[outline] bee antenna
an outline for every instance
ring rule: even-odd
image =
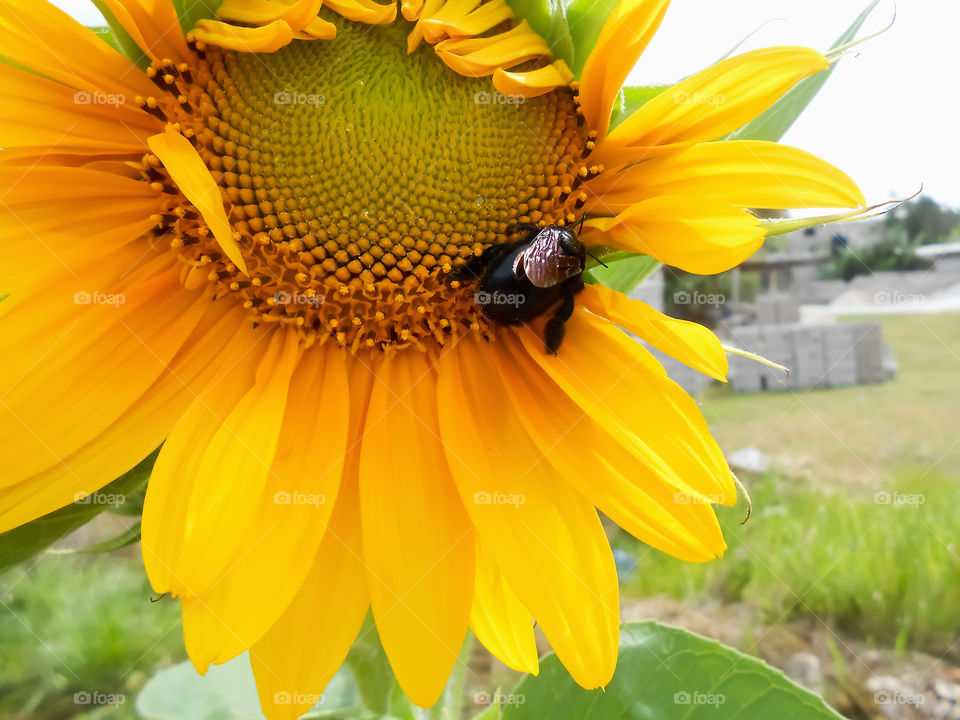
[[[582,231],[586,216],[585,212],[581,217],[579,225],[577,229],[577,234],[579,235]]]
[[[592,253],[588,251],[586,251],[587,255],[588,255],[592,258],[599,264],[605,268],[609,268],[608,267],[605,263]]]

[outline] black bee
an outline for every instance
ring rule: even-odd
[[[584,288],[582,276],[586,260],[586,248],[573,230],[555,225],[541,227],[524,222],[513,229],[526,233],[520,241],[491,245],[480,255],[455,268],[448,278],[452,280],[478,279],[475,299],[485,316],[498,323],[515,326],[534,320],[556,306],[551,317],[546,324],[544,342],[548,352],[555,355],[564,338],[564,324],[573,313],[575,296]]]

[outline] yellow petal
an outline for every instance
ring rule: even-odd
[[[773,47],[750,52],[725,60],[678,83],[641,107],[599,143],[591,159],[610,168],[650,157],[654,151],[676,150],[704,141],[712,140],[732,132],[756,117],[771,106],[799,81],[828,67],[829,63],[821,54],[811,49],[799,47]]]
[[[16,483],[46,469],[77,450],[118,419],[159,378],[201,318],[209,302],[199,294],[184,292],[178,282],[179,270],[170,269],[149,281],[130,288],[108,288],[89,292],[89,304],[80,304],[75,321],[57,331],[57,343],[50,351],[34,356],[32,365],[22,373],[3,378],[1,413],[4,431],[0,436],[0,454],[4,459],[4,475],[0,485]],[[22,354],[32,355],[32,347],[19,348]]]
[[[2,56],[6,59],[19,63],[49,78],[79,90],[124,95],[124,102],[133,103],[137,95],[148,96],[156,94],[156,87],[138,67],[71,17],[45,0],[5,0],[0,6],[0,32],[3,36]],[[42,42],[37,36],[42,32]]]
[[[284,20],[276,20],[265,25],[257,27],[239,27],[227,23],[206,19],[197,22],[196,26],[192,32],[197,40],[233,51],[260,53],[272,53],[289,44],[293,38],[293,30]]]
[[[685,391],[668,377],[660,364],[637,342],[605,320],[580,309],[567,322],[567,335],[558,357],[549,356],[543,349],[542,339],[528,328],[518,332],[527,352],[554,381],[593,419],[644,459],[646,463],[677,490],[699,500],[731,505],[737,501],[733,477],[697,406]]]
[[[509,587],[490,553],[478,541],[476,559],[476,574],[474,596],[470,617],[470,625],[480,642],[497,658],[513,669],[536,675],[540,671],[532,616]]]
[[[382,362],[370,401],[360,463],[360,490],[363,537],[371,605],[382,642],[398,681],[410,700],[423,707],[431,707],[441,695],[457,658],[468,626],[474,579],[474,533],[445,460],[438,429],[436,374],[419,352],[400,352]]]
[[[225,315],[219,310],[208,314],[196,332],[171,362],[168,370],[123,416],[77,452],[58,459],[42,472],[28,479],[0,490],[0,533],[53,511],[99,489],[131,468],[158,446],[198,395],[206,389],[220,368],[220,353],[235,348],[227,343],[237,332],[240,321],[248,322],[243,311]]]
[[[617,658],[619,613],[616,574],[611,552],[595,509],[575,489],[559,479],[532,440],[519,417],[503,405],[504,382],[490,362],[491,346],[471,334],[440,357],[438,369],[440,422],[448,461],[467,509],[476,525],[477,533],[519,600],[534,615],[570,675],[585,688],[597,688],[609,683]]]
[[[707,328],[697,323],[675,319],[657,311],[642,301],[635,300],[599,284],[586,286],[578,296],[578,301],[593,313],[604,317],[677,360],[718,380],[725,381],[728,366],[726,354],[718,338]]]
[[[652,159],[617,172],[605,172],[583,185],[588,194],[587,212],[618,212],[643,199],[661,195],[696,195],[742,207],[779,209],[819,207],[852,207],[865,205],[864,196],[855,183],[838,168],[804,151],[775,143],[758,141],[705,142],[667,157]]]
[[[526,20],[516,27],[504,33],[488,37],[443,40],[434,47],[438,55],[448,67],[462,75],[476,77],[491,75],[499,68],[511,67],[525,61],[550,55],[550,49],[545,40],[532,30]]]
[[[469,12],[445,20],[443,24],[445,34],[453,37],[460,36],[470,37],[479,35],[514,17],[512,10],[505,0],[489,0]],[[451,5],[448,1],[445,8]]]
[[[157,156],[181,191],[202,215],[221,248],[230,260],[246,275],[247,269],[224,209],[221,192],[199,154],[187,139],[170,125],[164,133],[151,137],[148,142],[151,151]]]
[[[75,152],[83,154],[108,153],[141,153],[148,137],[156,133],[160,122],[148,114],[123,103],[119,96],[111,98],[117,102],[84,103],[76,90],[5,64],[0,64],[0,145],[3,149],[34,147],[45,152]],[[119,125],[124,132],[116,131]],[[112,100],[104,96],[103,101]]]
[[[583,238],[589,244],[607,244],[623,250],[650,255],[667,264],[696,274],[713,274],[725,271],[743,262],[760,248],[765,237],[764,229],[760,220],[746,210],[733,207],[729,204],[696,196],[661,196],[635,203],[615,217],[591,219],[585,223]]]
[[[358,494],[355,475],[353,481],[345,481],[335,505],[329,526],[307,576],[298,594],[280,618],[251,650],[250,657],[264,714],[271,720],[295,720],[317,703],[324,689],[343,662],[362,625],[368,603],[360,524]]]
[[[596,44],[588,57],[581,76],[579,97],[584,116],[590,129],[597,131],[599,137],[604,137],[607,131],[614,102],[628,75],[660,26],[669,4],[669,0],[625,0],[617,5],[604,24]]]
[[[513,334],[502,337],[504,348],[495,358],[502,375],[510,380],[506,385],[511,402],[548,462],[553,465],[559,475],[580,488],[584,495],[615,522],[643,542],[686,561],[703,562],[721,555],[726,547],[715,515],[707,497],[678,491],[669,475],[652,467],[636,446],[630,447],[591,418],[589,412],[574,403],[555,382],[539,368]],[[651,415],[660,408],[651,408]]]
[[[188,508],[199,468],[211,440],[244,395],[253,385],[256,371],[263,359],[270,336],[262,332],[254,333],[248,327],[237,334],[236,341],[223,348],[227,359],[197,397],[170,433],[158,457],[148,485],[143,514],[141,542],[145,567],[154,590],[159,593],[174,592],[181,595],[185,586],[177,572],[188,521]]]
[[[560,86],[567,85],[573,79],[573,75],[566,63],[561,59],[540,69],[524,72],[508,72],[499,67],[493,74],[493,85],[500,92],[506,95],[530,98],[544,94]]]
[[[175,571],[183,585],[182,594],[200,595],[246,550],[243,541],[258,509],[258,501],[265,488],[279,439],[292,374],[299,358],[298,339],[295,332],[276,332],[271,339],[271,347],[260,366],[253,386],[222,421],[211,439],[197,470],[188,507],[182,553]]]
[[[188,59],[190,54],[182,33],[177,14],[171,0],[103,0],[104,4],[118,22],[144,52],[155,60],[171,59],[182,60]]]
[[[324,5],[347,19],[367,24],[390,24],[396,19],[397,9],[395,2],[384,4],[377,3],[372,0],[325,0]]]
[[[256,643],[293,600],[302,585],[322,539],[339,490],[346,450],[350,406],[345,356],[339,349],[324,347],[305,353],[291,379],[290,397],[266,488],[259,498],[249,498],[257,506],[256,519],[240,543],[241,555],[201,597],[183,599],[183,623],[187,650],[196,668],[204,673],[209,664],[225,662]]]
[[[251,25],[265,25],[277,20],[283,20],[295,33],[305,29],[311,22],[316,20],[323,0],[298,0],[291,5],[281,2],[270,2],[266,0],[225,0],[216,11],[217,19]]]

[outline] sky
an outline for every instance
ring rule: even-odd
[[[860,33],[863,37],[888,25],[896,12],[896,21],[890,31],[859,46],[854,53],[843,59],[825,87],[781,142],[807,150],[843,168],[859,183],[871,203],[910,196],[923,186],[925,193],[948,205],[960,207],[960,45],[955,34],[960,26],[960,3],[955,0],[900,0],[882,0]],[[867,0],[673,0],[662,28],[631,75],[630,82],[638,84],[674,82],[718,60],[754,30],[763,25],[742,47],[742,51],[770,45],[806,45],[825,52],[867,4]],[[102,17],[88,0],[53,0],[56,4],[89,26],[103,24]]]

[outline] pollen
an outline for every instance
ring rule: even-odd
[[[241,303],[258,323],[285,323],[298,329],[308,343],[334,342],[354,350],[373,346],[385,350],[442,345],[472,329],[492,339],[498,331],[474,303],[472,288],[445,279],[450,269],[493,244],[515,240],[517,223],[564,224],[572,222],[585,199],[578,186],[601,170],[587,159],[596,141],[584,127],[575,89],[563,86],[536,98],[505,96],[495,92],[488,78],[463,77],[447,68],[427,44],[408,54],[406,38],[412,26],[404,21],[374,26],[353,23],[323,10],[322,17],[338,27],[335,39],[295,42],[270,54],[240,53],[209,46],[188,36],[193,57],[188,63],[155,62],[147,72],[157,87],[156,97],[137,98],[144,110],[175,126],[197,150],[217,184],[246,272],[227,257],[200,213],[178,189],[156,156],[145,155],[138,171],[162,195],[165,208],[156,218],[155,235],[167,241],[183,266],[182,282],[189,287],[211,286],[215,296]]]

